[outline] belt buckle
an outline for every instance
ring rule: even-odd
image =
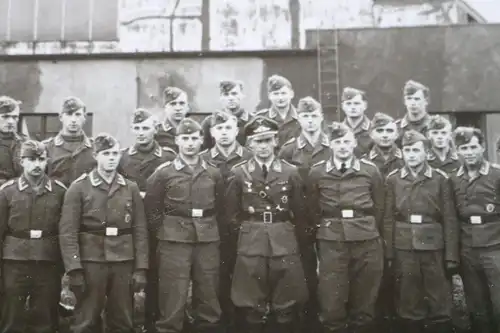
[[[40,239],[42,236],[42,230],[30,230],[30,239]]]
[[[263,222],[267,224],[269,224],[273,222],[272,216],[272,212],[268,212],[268,211],[263,213]]]
[[[203,217],[203,209],[192,209],[191,212],[192,217],[196,217],[198,218]]]
[[[351,209],[345,209],[341,211],[342,217],[343,218],[353,218],[354,216],[354,211]]]
[[[410,217],[410,223],[415,224],[421,224],[422,222],[422,215],[418,215],[412,214]]]
[[[471,216],[470,219],[469,218],[471,224],[482,224],[482,220],[481,216]]]
[[[114,227],[107,227],[106,230],[106,236],[117,236],[118,234],[118,228]]]

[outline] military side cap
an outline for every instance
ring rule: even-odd
[[[237,122],[237,118],[227,112],[221,111],[217,111],[213,113],[210,119],[210,123],[211,127],[213,127],[219,124],[220,124],[224,123],[230,120]]]
[[[227,93],[234,89],[234,88],[239,86],[242,90],[243,88],[243,84],[241,81],[237,80],[223,80],[219,82],[219,87],[220,93]]]
[[[28,157],[39,157],[43,155],[46,150],[46,145],[41,142],[34,140],[28,140],[24,142],[23,142],[21,146],[20,154],[21,158]]]
[[[452,126],[449,120],[439,115],[434,115],[432,116],[431,116],[427,127],[429,131],[430,130],[438,130],[446,128],[452,129]]]
[[[301,98],[298,103],[297,108],[297,113],[301,113],[305,112],[309,113],[321,108],[321,107],[320,103],[313,98],[309,96],[306,97],[302,98]]]
[[[334,140],[343,137],[348,134],[351,130],[349,127],[342,123],[338,122],[333,122],[332,124],[328,126],[328,128],[330,132],[330,140]]]
[[[484,140],[484,136],[481,130],[477,128],[460,126],[456,128],[453,134],[454,141],[456,146],[458,146],[469,143],[475,135],[477,137],[480,144],[483,144]]]
[[[95,153],[98,153],[102,151],[110,149],[117,145],[118,145],[118,141],[112,136],[110,134],[104,133],[99,133],[94,139],[94,149]]]
[[[292,86],[290,81],[286,78],[282,76],[278,75],[273,75],[268,78],[267,83],[267,88],[268,92],[271,92],[276,91],[284,87],[288,87],[291,88]]]
[[[202,128],[200,124],[194,120],[190,118],[184,118],[183,121],[182,119],[176,129],[176,135],[188,135],[199,131],[200,133],[202,130]]]
[[[164,90],[163,94],[164,104],[166,104],[172,101],[177,99],[181,94],[185,93],[185,91],[179,88],[175,87],[168,87]]]
[[[350,87],[345,87],[343,90],[341,98],[342,101],[346,101],[356,97],[358,95],[360,95],[364,101],[366,93],[363,91],[362,90]]]
[[[371,128],[373,129],[385,126],[388,124],[395,122],[395,119],[392,117],[384,113],[378,112],[374,115],[374,116],[371,122]]]
[[[407,130],[403,135],[402,142],[402,146],[405,146],[412,145],[418,142],[423,142],[425,145],[427,142],[427,138],[421,133],[417,131],[413,130]]]
[[[0,96],[0,114],[4,114],[12,112],[22,103],[8,96]]]
[[[64,99],[62,108],[61,113],[66,113],[71,114],[81,109],[86,110],[86,107],[82,100],[76,97],[72,96],[71,96]]]
[[[145,121],[153,116],[152,113],[145,109],[139,108],[134,111],[133,116],[132,123],[134,124],[141,123]]]
[[[257,116],[247,124],[244,129],[246,134],[247,138],[252,138],[260,136],[273,135],[277,134],[279,127],[277,122],[266,117],[262,116]]]
[[[429,88],[426,86],[418,82],[413,80],[410,80],[405,83],[403,90],[404,95],[412,95],[421,90],[423,91],[425,96],[427,96],[429,92]]]

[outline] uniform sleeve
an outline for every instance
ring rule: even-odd
[[[286,145],[282,146],[278,154],[278,156],[280,159],[284,159],[286,161],[290,163],[292,163],[291,149],[287,146],[289,145]]]
[[[211,116],[207,116],[202,122],[201,125],[203,133],[203,143],[201,149],[202,150],[208,149],[212,148],[213,144],[213,139],[211,135],[210,130]]]
[[[307,217],[304,187],[302,180],[298,172],[298,170],[294,170],[290,177],[291,189],[291,198],[289,198],[290,206],[294,216],[294,224],[300,228],[304,228],[307,227]]]
[[[372,186],[371,188],[374,212],[375,219],[380,232],[382,235],[383,226],[385,199],[384,201],[385,193],[384,182],[380,172],[376,167],[372,175]]]
[[[385,247],[385,257],[389,260],[393,259],[393,255],[394,225],[395,221],[394,217],[395,209],[395,199],[393,181],[391,178],[387,178],[385,184],[385,194],[384,196],[385,200],[385,204],[383,222],[383,235]]]
[[[82,201],[80,187],[80,183],[73,183],[65,194],[61,217],[59,224],[59,237],[62,256],[66,271],[68,273],[74,270],[82,269],[79,242],[79,235],[82,212]]]
[[[459,233],[460,227],[458,221],[456,207],[454,197],[452,194],[452,188],[451,179],[443,177],[442,182],[442,191],[441,195],[442,205],[443,226],[445,246],[445,260],[448,261],[459,262]]]
[[[3,256],[3,245],[6,231],[8,226],[9,214],[9,202],[5,190],[1,190],[0,193],[0,258],[4,257]],[[0,277],[1,275],[1,267],[0,269]]]
[[[164,202],[166,191],[164,172],[164,170],[162,169],[156,171],[148,178],[147,182],[146,191],[144,199],[144,204],[146,217],[149,231],[152,233],[156,233],[156,232],[161,225],[163,221],[164,211],[165,211]]]
[[[226,230],[227,220],[226,216],[225,203],[225,185],[220,171],[216,169],[215,176],[215,200],[216,218],[219,228],[219,234],[222,230]]]
[[[307,226],[314,228],[319,225],[321,221],[321,217],[320,196],[318,182],[318,178],[317,171],[313,168],[309,173],[307,182],[305,185],[305,194],[307,205],[307,212],[311,219],[307,219],[309,225]]]
[[[143,203],[138,186],[134,183],[132,183],[131,188],[133,204],[134,208],[133,212],[134,216],[133,215],[134,226],[133,233],[134,239],[135,261],[135,269],[147,269],[149,265],[148,258],[149,245],[148,244],[148,233],[147,222]]]
[[[226,217],[229,225],[236,229],[240,226],[241,222],[239,218],[241,211],[241,202],[242,188],[241,179],[237,173],[233,169],[228,178],[227,183],[227,187],[225,196],[226,200]]]

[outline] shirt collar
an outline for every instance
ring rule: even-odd
[[[364,114],[363,119],[359,125],[355,128],[353,128],[351,129],[355,130],[359,128],[365,131],[367,131],[370,129],[371,123],[370,119],[365,115]],[[343,122],[346,125],[350,128],[352,127],[351,126],[347,119],[346,117]]]
[[[401,119],[400,126],[402,129],[407,127],[410,123],[410,121],[408,119],[407,115],[406,115]],[[427,113],[422,122],[424,128],[426,126],[429,121],[430,117]]]
[[[432,168],[428,165],[427,165],[423,168],[425,169],[423,173],[427,178],[432,178]],[[401,178],[405,178],[409,173],[409,172],[406,166],[401,169],[401,175],[400,173]]]
[[[459,159],[457,153],[451,149],[450,149],[447,155],[447,159],[455,160],[455,161]],[[435,160],[437,156],[436,155],[431,149],[428,154],[427,157],[428,160],[430,161]]]
[[[485,176],[489,174],[490,167],[490,163],[489,162],[485,160],[482,164],[479,170],[479,172],[480,174]],[[465,171],[465,166],[463,165],[458,169],[457,174],[457,176],[461,176],[464,175]]]
[[[290,106],[288,110],[284,119],[285,120],[290,119],[288,118],[296,119],[298,118],[296,109],[295,108],[291,103]],[[277,117],[278,116],[278,112],[274,106],[271,106],[269,109],[269,118],[273,119]]]
[[[174,159],[173,163],[175,170],[178,171],[182,170],[187,164],[184,162],[180,156],[178,156]],[[205,160],[200,157],[199,158],[199,164],[202,168],[206,170],[207,168],[207,164]]]
[[[326,172],[329,172],[334,169],[340,170],[342,162],[336,160],[332,157],[333,158],[328,159],[326,163]],[[357,158],[353,157],[350,161],[346,162],[346,167],[347,169],[351,168],[355,170],[356,171],[360,171],[360,162]]]
[[[280,161],[278,160],[280,159],[275,158],[272,162],[265,164],[267,165],[269,170],[273,170],[276,172],[281,172],[282,170],[282,166]],[[255,169],[255,165],[258,164],[262,169],[262,165],[259,162],[254,159],[256,158],[253,158],[248,161],[248,170],[249,172],[253,172]]]
[[[399,147],[394,146],[391,150],[391,153],[397,158],[401,159],[403,158],[401,149],[397,148]],[[372,159],[376,158],[380,153],[379,148],[376,146],[374,146],[371,150],[369,154],[369,158]]]
[[[102,178],[98,173],[97,170],[94,169],[89,175],[90,182],[92,186],[96,187],[100,185],[104,182]],[[125,178],[120,174],[118,173],[116,173],[115,178],[117,183],[122,186],[125,186],[126,184]]]
[[[55,136],[54,140],[54,144],[57,146],[60,146],[64,144],[65,141],[64,140],[61,133],[59,133]],[[83,135],[83,142],[86,147],[91,148],[92,148],[92,143],[90,139],[84,134]]]
[[[162,149],[156,141],[154,144],[154,155],[160,158],[161,158],[163,153],[162,150]],[[128,153],[130,156],[135,155],[138,151],[135,145],[134,145],[130,147],[129,146]]]
[[[297,146],[299,149],[303,149],[307,144],[308,142],[304,135],[301,133],[297,139]],[[328,137],[325,133],[322,132],[320,135],[318,142],[323,145],[327,147],[331,146],[330,145],[330,141]]]
[[[236,154],[240,157],[244,156],[243,155],[243,147],[239,144],[236,141],[236,144],[234,152]],[[220,153],[220,152],[216,145],[214,147],[210,149],[211,158],[213,158],[217,157]]]
[[[23,191],[30,186],[24,175],[23,175],[18,178],[18,187],[19,191]],[[50,179],[48,177],[44,176],[44,180],[41,181],[45,182],[44,187],[47,191],[52,192],[52,183]]]

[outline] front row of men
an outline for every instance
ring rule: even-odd
[[[269,324],[274,332],[295,332],[295,319],[306,306],[312,316],[317,305],[323,332],[371,332],[374,328],[375,306],[385,268],[394,271],[396,285],[395,300],[400,330],[411,332],[449,332],[451,313],[451,291],[447,276],[461,269],[474,332],[498,332],[500,313],[499,266],[500,227],[499,206],[500,169],[483,158],[485,142],[479,129],[457,128],[454,135],[456,148],[464,163],[447,174],[432,163],[447,164],[445,155],[430,157],[430,140],[412,129],[402,136],[402,150],[394,146],[398,136],[397,123],[388,115],[376,114],[371,135],[375,145],[366,158],[355,158],[356,139],[350,128],[337,122],[331,125],[329,136],[321,131],[323,116],[320,105],[310,97],[300,101],[297,116],[303,130],[300,136],[284,145],[276,157],[278,125],[266,117],[255,117],[245,128],[248,149],[236,143],[237,119],[223,112],[212,116],[210,131],[217,145],[200,154],[203,138],[202,127],[189,117],[180,122],[175,136],[178,154],[158,148],[153,139],[154,127],[146,110],[135,112],[133,130],[144,142],[124,151],[110,135],[98,135],[93,142],[93,155],[97,163],[95,169],[79,177],[68,187],[44,174],[48,159],[45,144],[30,140],[23,143],[19,154],[24,174],[0,187],[0,245],[3,300],[0,324],[1,332],[22,332],[28,326],[35,332],[56,332],[62,256],[69,283],[77,301],[71,324],[71,332],[95,332],[103,310],[109,332],[133,332],[133,293],[148,287],[146,326],[152,332],[181,332],[185,321],[189,287],[193,281],[191,314],[196,332],[215,332],[237,312],[241,333],[261,332]],[[428,126],[431,145],[439,146],[452,129],[442,117],[435,117]],[[158,164],[162,157],[168,160],[145,173],[148,158]],[[313,271],[318,258],[318,276]],[[318,304],[306,304],[309,297]],[[31,316],[26,321],[26,305]]]

